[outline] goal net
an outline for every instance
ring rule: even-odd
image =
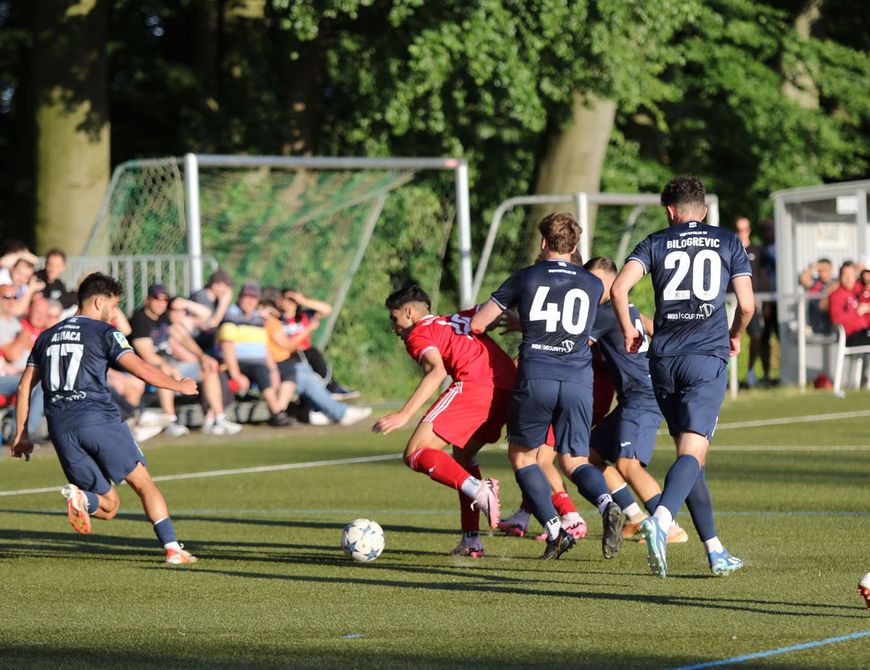
[[[207,275],[214,265],[229,272],[237,281],[298,290],[307,296],[331,303],[336,308],[313,336],[314,345],[326,350],[338,380],[376,397],[393,397],[407,389],[408,368],[400,347],[391,333],[383,301],[392,290],[413,281],[432,294],[435,308],[456,308],[456,284],[448,273],[450,304],[438,306],[456,204],[452,179],[433,172],[419,174],[417,169],[316,169],[271,163],[238,165],[199,157],[197,197],[193,203],[185,186],[185,161],[175,158],[128,162],[116,168],[108,197],[86,245],[85,256],[134,256],[144,258],[147,270],[131,273],[136,304],[126,306],[129,312],[140,304],[149,282],[162,278],[165,270],[159,258],[190,254],[197,221],[199,253],[193,253],[193,275]]]

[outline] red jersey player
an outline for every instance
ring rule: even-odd
[[[386,300],[394,332],[404,340],[409,355],[421,365],[425,376],[400,410],[381,417],[372,427],[372,431],[387,434],[405,425],[449,375],[453,381],[423,416],[405,448],[404,461],[411,469],[428,475],[431,479],[460,491],[462,540],[452,553],[460,556],[482,557],[484,552],[479,535],[479,511],[485,512],[491,528],[495,528],[499,520],[498,482],[493,479],[482,479],[475,456],[483,445],[499,440],[505,422],[516,370],[512,359],[486,335],[471,335],[469,325],[474,309],[447,316],[432,315],[429,296],[416,285],[392,293]],[[452,457],[442,450],[452,444]]]

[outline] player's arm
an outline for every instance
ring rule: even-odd
[[[177,380],[142,359],[135,352],[129,351],[117,359],[117,365],[150,385],[170,390],[185,395],[198,395],[196,380],[188,378]]]
[[[654,321],[649,317],[642,313],[639,313],[640,319],[642,324],[645,331],[648,336],[653,336],[655,327],[654,325]]]
[[[381,417],[373,426],[372,431],[380,433],[387,434],[405,425],[440,386],[447,375],[441,355],[435,347],[427,349],[422,355],[420,363],[424,372],[424,376],[415,390],[400,410]]]
[[[633,353],[637,352],[643,343],[643,336],[636,328],[630,316],[629,301],[629,292],[641,279],[644,274],[644,266],[638,261],[630,258],[620,271],[611,288],[611,302],[625,340],[626,351]]]
[[[159,369],[165,374],[172,375],[174,369],[156,352],[153,341],[149,335],[148,337],[139,337],[131,341],[134,351],[142,360],[150,365]]]
[[[729,333],[730,341],[730,356],[737,356],[740,352],[740,340],[753,315],[755,308],[755,301],[751,278],[748,274],[732,278],[732,284],[737,301],[737,307]]]
[[[484,303],[472,318],[470,324],[471,331],[476,334],[483,334],[490,326],[494,324],[504,311],[504,308],[491,298],[485,303]]]
[[[16,434],[11,447],[11,455],[16,458],[23,457],[29,462],[33,446],[28,434],[27,427],[31,394],[33,387],[39,381],[37,366],[28,365],[25,369],[18,384],[15,416],[16,428]]]

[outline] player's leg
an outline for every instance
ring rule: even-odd
[[[602,515],[603,525],[602,551],[605,558],[613,558],[622,546],[622,529],[624,518],[619,507],[613,500],[602,472],[589,462],[590,427],[592,410],[590,383],[560,382],[559,410],[554,419],[553,426],[560,467],[574,482],[582,496],[596,507]]]
[[[462,536],[460,542],[453,551],[453,555],[467,556],[477,558],[484,556],[484,550],[480,536],[480,508],[474,504],[474,499],[468,496],[459,489],[458,494]],[[468,472],[470,476],[479,480],[483,479],[476,455],[484,444],[472,441],[463,448],[453,445],[452,451],[454,460]]]
[[[154,531],[160,543],[166,551],[166,562],[173,564],[185,564],[194,563],[197,559],[184,549],[177,539],[174,527],[164,498],[144,464],[139,461],[132,471],[128,473],[124,480],[139,497],[147,518],[152,522]]]
[[[705,477],[705,468],[702,468],[691,491],[685,501],[688,508],[694,525],[707,553],[708,565],[714,574],[720,576],[726,576],[743,567],[743,561],[731,554],[722,544],[718,536],[714,519],[712,499]]]
[[[556,453],[554,448],[555,438],[551,429],[548,435],[547,442],[538,449],[537,456],[537,461],[550,484],[551,492],[551,500],[559,516],[563,528],[576,539],[581,539],[586,536],[588,529],[585,521],[578,511],[573,501],[567,491],[561,474],[555,464]],[[535,537],[542,542],[547,539],[547,533]]]

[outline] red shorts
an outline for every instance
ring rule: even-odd
[[[615,393],[615,387],[611,378],[606,364],[593,357],[593,371],[594,375],[593,392],[593,413],[591,423],[592,427],[596,426],[610,411]]]
[[[482,444],[494,443],[499,440],[506,421],[508,408],[512,395],[512,391],[466,382],[453,382],[429,409],[422,419],[420,423],[431,423],[436,434],[448,443],[463,448],[473,440]]]

